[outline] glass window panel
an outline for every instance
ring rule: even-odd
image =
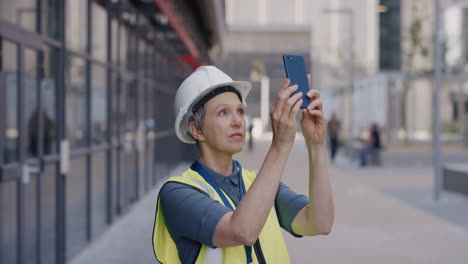
[[[162,79],[161,78],[162,73],[160,71],[164,68],[162,67],[161,66],[162,61],[161,56],[160,54],[156,54],[155,57],[155,65],[154,63],[155,70],[153,75],[153,79],[156,81],[161,82]]]
[[[136,72],[137,62],[137,55],[138,57],[137,48],[137,39],[135,35],[130,33],[129,35],[128,33],[127,43],[128,41],[127,60],[127,70],[131,72]]]
[[[149,118],[149,112],[151,101],[151,83],[149,82],[144,82],[143,85],[143,92],[142,101],[144,102],[143,119],[146,120]]]
[[[16,45],[9,42],[0,40],[0,89],[3,89],[4,98],[0,98],[0,106],[5,115],[5,131],[0,131],[1,135],[3,138],[3,162],[6,163],[13,162],[18,160],[18,133],[19,135],[18,126],[18,79],[17,81],[18,68],[17,53],[18,49]]]
[[[127,117],[127,107],[129,98],[127,98],[127,94],[128,86],[127,82],[122,80],[120,83],[120,90],[118,102],[119,103],[119,107],[118,112],[119,110],[118,128],[115,129],[120,129],[120,135],[123,140],[125,137],[125,120]]]
[[[149,70],[151,66],[151,58],[152,54],[151,53],[152,51],[151,46],[148,45],[143,56],[144,61],[144,65],[142,69],[143,74],[145,78],[148,77],[149,77]]]
[[[36,50],[26,49],[24,53],[24,71],[23,80],[25,99],[24,113],[27,121],[26,141],[27,151],[27,157],[38,157],[39,121],[43,116],[43,109],[38,109],[38,76],[37,72],[38,68],[38,54]]]
[[[43,13],[43,19],[45,19],[46,27],[46,33],[49,37],[57,39],[58,37],[58,9],[58,1],[61,1],[59,0],[47,0],[46,3],[46,11],[44,15]]]
[[[106,78],[106,68],[96,65],[92,65],[91,100],[92,105],[91,108],[91,128],[92,144],[100,144],[106,142],[107,124],[107,98],[106,89],[107,85]]]
[[[121,67],[125,67],[127,62],[127,49],[128,45],[127,28],[122,26],[121,28],[120,26],[120,39],[119,43],[120,47],[119,53],[120,51],[120,63]]]
[[[17,181],[12,181],[10,182],[5,182],[0,184],[0,200],[2,211],[2,215],[1,213],[2,220],[0,223],[1,232],[2,236],[0,242],[1,242],[0,247],[1,245],[2,255],[0,261],[2,263],[17,263],[17,259],[18,245],[17,241],[18,227],[17,210],[18,206],[17,193]]]
[[[91,28],[92,30],[92,41],[91,52],[94,57],[102,61],[106,61],[107,55],[107,13],[104,8],[93,1],[92,6],[92,20],[93,24]]]
[[[112,97],[112,120],[111,139],[112,143],[118,143],[118,139],[119,135],[118,135],[120,120],[121,120],[120,109],[120,105],[119,100],[122,100],[119,96],[118,89],[119,89],[118,84],[118,74],[113,72],[111,76],[111,81],[112,81],[111,85]]]
[[[16,24],[30,31],[37,32],[37,1],[25,0],[14,0],[16,1],[8,0],[0,0],[0,19],[5,20],[11,23]]]
[[[66,247],[67,260],[71,259],[81,251],[87,245],[86,231],[87,225],[86,194],[86,172],[87,170],[86,159],[83,157],[72,159],[70,165],[70,172],[67,176],[66,185],[66,240]]]
[[[56,49],[52,47],[49,47],[44,50],[44,79],[41,80],[41,89],[42,111],[44,123],[43,126],[44,135],[43,142],[44,154],[50,154],[56,152],[56,140],[57,118],[55,106],[56,106],[56,85],[57,63],[57,53]]]
[[[66,68],[66,116],[67,136],[70,141],[72,150],[86,145],[86,102],[85,77],[86,77],[85,62],[82,58],[72,56],[68,56]]]
[[[152,46],[149,50],[149,53],[147,59],[147,70],[146,68],[147,75],[145,75],[149,78],[152,78],[153,72],[156,72],[154,71],[155,63],[155,54],[154,49]]]
[[[23,194],[24,202],[23,221],[24,221],[22,248],[24,256],[23,263],[35,263],[37,259],[38,254],[36,245],[37,237],[38,218],[37,217],[37,190],[38,178],[36,173],[34,176],[30,178],[30,183],[23,185],[24,190]]]
[[[122,171],[123,175],[122,176],[122,191],[121,189],[123,203],[122,207],[127,208],[135,198],[135,189],[136,185],[135,178],[135,159],[133,151],[123,152],[122,158],[122,162],[123,166]]]
[[[155,120],[156,126],[157,124],[156,130],[161,131],[165,129],[165,119],[161,113],[165,112],[164,111],[164,101],[167,99],[165,93],[163,93],[160,91],[158,91],[156,97],[155,116]]]
[[[124,126],[124,131],[131,134],[131,137],[126,137],[126,139],[134,139],[133,134],[134,131],[136,127],[136,102],[137,96],[136,98],[137,92],[137,80],[133,80],[129,82],[128,88],[126,91],[127,93],[126,98],[126,116]]]
[[[66,22],[66,43],[68,48],[83,52],[86,52],[87,36],[87,1],[67,0],[65,6],[66,10],[66,14],[65,18]]]
[[[41,259],[40,263],[55,263],[56,240],[57,236],[56,231],[56,192],[56,170],[55,163],[49,163],[51,164],[46,164],[44,172],[41,177],[40,196],[41,194],[41,249],[40,247],[41,255]]]
[[[145,68],[146,56],[146,44],[143,40],[139,39],[138,40],[138,67],[139,75],[143,75],[144,70]]]
[[[112,19],[111,24],[111,43],[110,43],[112,46],[112,59],[111,59],[114,64],[118,62],[118,58],[119,52],[118,48],[119,40],[119,24],[117,20],[116,19]]]
[[[113,184],[111,185],[112,191],[112,209],[112,217],[114,218],[118,213],[120,205],[119,201],[120,201],[119,197],[121,197],[120,193],[121,187],[119,173],[118,171],[121,163],[119,158],[120,156],[119,152],[115,151],[112,151],[112,171],[111,175]]]
[[[92,169],[91,167],[92,174],[92,214],[91,212],[92,220],[92,224],[93,238],[97,237],[105,230],[106,224],[106,172],[107,174],[106,165],[106,152],[99,152],[92,155]]]

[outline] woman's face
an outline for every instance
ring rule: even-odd
[[[226,153],[233,154],[240,152],[244,146],[246,129],[245,112],[245,108],[236,94],[232,92],[226,92],[218,95],[209,100],[205,105],[205,114],[202,131],[206,144],[214,150]]]

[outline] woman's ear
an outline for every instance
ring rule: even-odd
[[[198,141],[204,141],[205,139],[203,135],[203,133],[196,125],[195,121],[191,121],[189,124],[189,129],[192,136],[192,137]]]

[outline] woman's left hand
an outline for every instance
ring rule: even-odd
[[[312,89],[307,94],[308,97],[312,99],[312,101],[306,109],[302,109],[303,115],[301,121],[302,132],[307,143],[318,144],[325,144],[326,133],[327,127],[327,122],[323,112],[323,103],[320,97],[319,91]],[[309,84],[310,86],[310,75],[308,75]]]

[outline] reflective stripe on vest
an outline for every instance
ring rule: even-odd
[[[220,248],[214,248],[208,247],[206,251],[206,255],[205,262],[207,264],[215,264],[222,263],[222,249]],[[213,191],[204,183],[200,181],[191,178],[190,180],[192,181],[206,191],[210,197],[211,198],[215,200],[215,196]]]

